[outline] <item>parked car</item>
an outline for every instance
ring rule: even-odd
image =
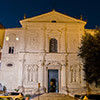
[[[98,94],[87,94],[80,96],[81,97],[77,100],[100,100],[100,95]]]
[[[14,92],[6,92],[8,93],[4,93],[3,96],[11,97],[15,100],[24,100],[24,95],[22,93]],[[0,97],[1,97],[1,96],[0,95]]]
[[[0,100],[13,100],[13,98],[11,97],[3,96],[1,97],[0,95]]]
[[[75,100],[79,100],[79,99],[81,95],[79,94],[75,94],[74,96]]]

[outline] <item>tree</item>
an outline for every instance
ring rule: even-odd
[[[90,84],[92,84],[94,81],[96,84],[96,86],[100,85],[100,31],[95,31],[97,32],[93,35],[92,35],[88,33],[86,33],[86,34],[82,36],[81,45],[79,48],[79,55],[82,59],[83,65],[83,69],[85,73],[84,79]]]

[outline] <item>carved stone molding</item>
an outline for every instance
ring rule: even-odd
[[[76,83],[75,82],[81,83],[81,72],[82,68],[81,64],[77,64],[79,63],[75,64],[72,64],[74,65],[70,66],[71,80],[70,83],[74,83],[72,82]]]
[[[49,69],[58,69],[62,70],[62,64],[56,61],[46,61],[45,66],[46,67]]]
[[[45,64],[46,60],[40,60],[40,62],[41,66],[45,66]]]
[[[46,61],[46,66],[52,65],[57,66],[62,66],[62,64],[56,61]]]
[[[32,82],[37,83],[38,81],[38,67],[40,66],[33,64],[29,64],[25,65],[25,73],[24,71],[25,75],[25,79],[27,83],[34,83]]]
[[[61,61],[62,66],[67,66],[67,61],[63,60],[62,59],[62,63]]]
[[[25,61],[27,60],[23,59],[18,60],[21,62],[27,62]]]

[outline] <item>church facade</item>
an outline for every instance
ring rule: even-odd
[[[80,46],[81,40],[82,35],[84,34],[86,30],[85,28],[86,22],[78,19],[73,18],[55,11],[53,9],[53,11],[34,17],[21,20],[20,22],[22,26],[21,28],[11,28],[5,29],[5,34],[3,47],[2,52],[1,64],[0,73],[0,83],[1,83],[6,86],[7,90],[9,91],[13,91],[16,89],[20,89],[20,91],[22,91],[26,93],[35,93],[38,89],[38,84],[40,84],[40,91],[43,92],[51,92],[68,93],[68,92],[73,94],[86,92],[86,84],[84,81],[84,73],[83,71],[81,59],[77,56],[78,54],[78,47]]]

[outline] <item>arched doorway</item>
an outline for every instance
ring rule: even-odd
[[[50,70],[52,69],[48,70],[48,92],[59,92],[59,85],[58,74],[58,70]]]

